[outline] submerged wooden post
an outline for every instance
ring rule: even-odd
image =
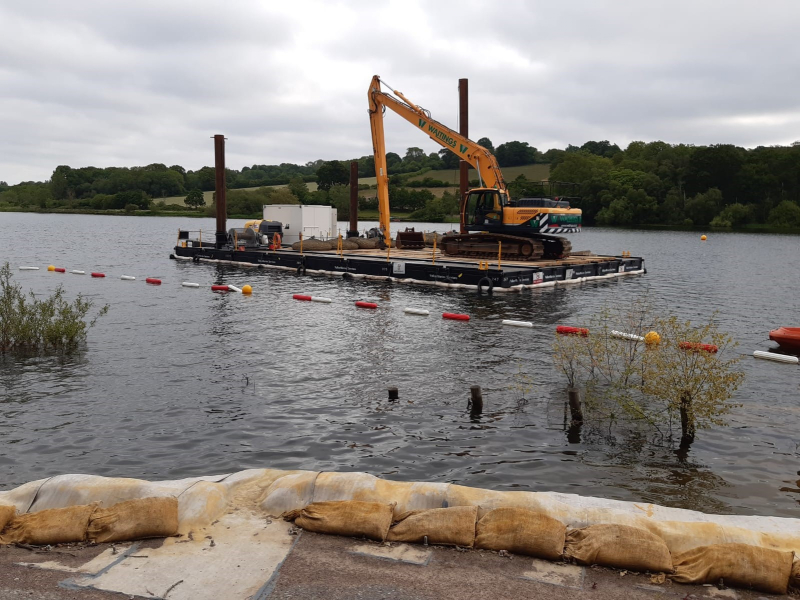
[[[475,385],[470,388],[471,397],[470,398],[470,412],[472,417],[480,416],[482,412],[483,408],[483,403],[481,387],[477,385]]]
[[[571,415],[571,420],[573,424],[581,424],[583,421],[580,393],[578,389],[574,388],[569,388],[568,393],[570,413]]]
[[[389,387],[388,390],[388,399],[391,401],[395,401],[399,399],[399,391],[397,387]]]

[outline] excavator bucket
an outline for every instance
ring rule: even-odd
[[[396,238],[396,247],[399,249],[405,249],[412,250],[425,248],[425,241],[423,232],[416,232],[414,228],[406,228],[404,232],[398,232]]]

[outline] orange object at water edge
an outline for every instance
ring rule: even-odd
[[[800,327],[781,327],[777,329],[770,331],[769,336],[770,339],[776,342],[784,349],[793,352],[800,352]]]
[[[585,337],[589,335],[589,330],[585,328],[581,328],[568,326],[557,326],[556,332],[561,335],[575,335]]]

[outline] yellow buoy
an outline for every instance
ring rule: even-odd
[[[47,269],[49,271],[55,271],[55,266],[51,265],[49,265]]]
[[[702,235],[701,237],[701,241],[705,241],[707,240],[707,236],[706,235]]]
[[[248,295],[252,294],[252,287],[249,285],[244,285],[242,288],[242,294]]]
[[[661,339],[660,335],[654,331],[649,331],[645,336],[645,343],[649,345],[657,345],[660,343]]]

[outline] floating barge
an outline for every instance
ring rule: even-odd
[[[492,261],[488,262],[458,257],[450,257],[429,248],[418,250],[384,250],[308,251],[302,252],[290,249],[277,250],[216,248],[215,244],[186,239],[185,245],[176,246],[170,258],[200,262],[219,262],[239,265],[290,270],[303,274],[339,275],[344,277],[365,278],[415,284],[425,284],[457,289],[482,289],[498,291],[517,292],[523,289],[593,281],[646,273],[644,259],[640,257],[618,256],[602,256],[581,253],[559,260],[521,261]]]

